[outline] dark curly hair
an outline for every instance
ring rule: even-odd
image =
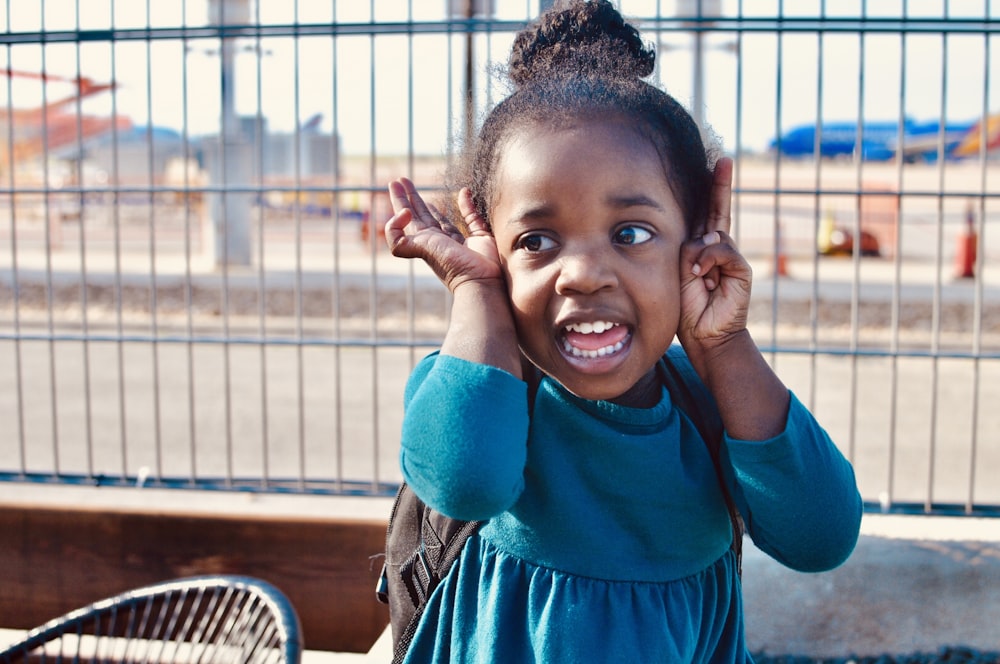
[[[515,89],[488,114],[478,135],[467,144],[454,185],[470,187],[478,211],[488,223],[496,194],[495,169],[506,141],[520,128],[539,125],[557,129],[582,119],[621,118],[657,149],[666,177],[683,212],[689,235],[704,222],[710,198],[714,157],[707,150],[698,127],[689,113],[670,94],[643,80],[654,71],[655,53],[608,0],[572,0],[548,11],[516,36],[506,71]]]

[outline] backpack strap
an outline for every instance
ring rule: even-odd
[[[710,393],[695,371],[681,345],[672,344],[658,366],[663,381],[673,401],[696,427],[710,454],[731,521],[733,532],[732,547],[736,555],[738,575],[742,576],[742,544],[744,529],[743,520],[735,504],[722,470],[721,451],[724,429],[720,414]]]
[[[453,519],[430,508],[416,495],[408,484],[403,482],[400,486],[389,520],[385,558],[376,593],[378,600],[390,606],[390,620],[394,646],[393,663],[403,661],[431,594],[455,563],[469,537],[478,530],[482,522]]]

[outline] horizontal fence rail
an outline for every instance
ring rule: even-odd
[[[447,195],[443,178],[465,133],[507,90],[497,73],[515,33],[536,16],[545,0],[477,2],[299,2],[219,0],[86,5],[76,0],[6,1],[0,19],[0,420],[8,425],[0,444],[0,479],[12,487],[22,482],[391,496],[400,480],[397,458],[403,387],[412,365],[439,344],[448,321],[450,296],[423,265],[390,257],[380,233],[391,212],[384,183],[407,175],[433,198]],[[620,1],[659,53],[654,78],[683,102],[735,160],[734,235],[756,270],[750,330],[779,375],[813,411],[854,464],[868,511],[1000,516],[1000,280],[996,223],[1000,215],[1000,92],[996,37],[1000,24],[989,3],[777,3],[777,8],[741,1],[692,3],[695,15],[677,14],[673,3]]]

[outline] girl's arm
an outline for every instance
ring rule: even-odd
[[[790,395],[786,387],[766,362],[747,329],[726,338],[723,343],[704,349],[701,355],[699,371],[715,400],[727,432],[732,437],[744,440],[766,440],[778,435],[785,429],[789,408]]]
[[[506,287],[502,280],[485,281],[466,281],[454,289],[450,321],[441,348],[441,353],[474,362],[499,368],[521,379],[521,356]]]
[[[527,386],[521,379],[521,358],[513,317],[494,239],[482,219],[475,212],[468,190],[461,191],[459,205],[469,231],[465,236],[425,203],[409,180],[402,179],[391,184],[389,190],[395,213],[386,226],[386,240],[395,256],[424,259],[453,295],[451,317],[441,350],[418,365],[407,384],[400,459],[404,477],[424,502],[446,515],[463,520],[487,519],[511,506],[522,489],[528,427]]]
[[[524,489],[524,467],[526,463],[528,427],[527,384],[508,373],[490,366],[435,353],[418,364],[407,384],[401,442],[400,462],[404,477],[421,499],[433,508],[451,517],[464,520],[487,519],[511,507]]]
[[[726,433],[722,454],[727,457],[723,472],[732,471],[731,487],[752,538],[763,550],[790,567],[804,571],[818,571],[839,565],[852,552],[859,532],[862,507],[852,467],[812,416],[792,395],[763,358],[746,327],[752,277],[750,267],[729,237],[732,161],[723,158],[716,167],[712,209],[702,235],[687,242],[681,253],[681,320],[677,334],[691,362],[710,391],[718,407]]]
[[[792,395],[789,404],[787,422],[784,430],[772,439],[745,441],[727,436],[721,450],[724,473],[732,472],[731,483],[732,493],[753,541],[763,551],[790,568],[805,572],[825,571],[843,563],[853,550],[858,537],[863,508],[853,469],[806,408]]]

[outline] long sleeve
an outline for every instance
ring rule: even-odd
[[[509,372],[449,356],[432,354],[415,368],[406,387],[401,452],[401,467],[405,479],[424,502],[446,515],[463,520],[487,519],[509,508],[522,493],[527,450],[528,422],[527,385]]]
[[[798,571],[815,572],[831,569],[844,562],[853,550],[858,537],[863,506],[857,487],[853,469],[806,408],[792,395],[785,431],[768,441],[742,441],[726,437],[724,447],[732,466],[735,483],[734,497],[745,519],[749,533],[757,546],[783,564]]]

